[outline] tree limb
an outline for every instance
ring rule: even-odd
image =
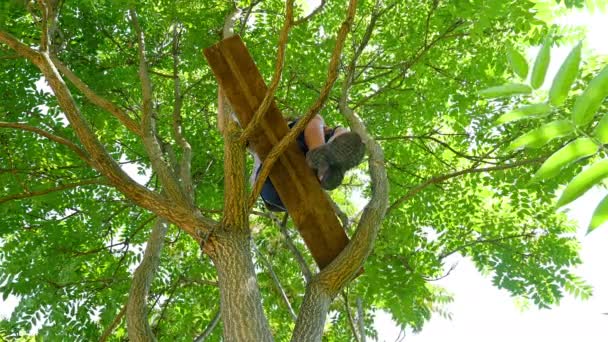
[[[74,72],[61,62],[57,56],[51,54],[51,59],[56,67],[91,103],[108,112],[118,119],[126,128],[138,136],[142,136],[141,128],[138,123],[134,120],[123,110],[112,102],[96,93],[96,92],[89,88],[87,84],[82,81]]]
[[[254,114],[252,119],[242,133],[240,140],[241,143],[245,144],[263,119],[274,98],[274,96],[280,82],[284,65],[285,52],[288,39],[289,32],[293,25],[293,6],[294,0],[286,0],[286,12],[283,26],[279,36],[279,41],[274,73],[270,84],[262,102]]]
[[[282,299],[286,306],[291,317],[294,322],[296,321],[297,317],[289,299],[278,277],[274,271],[272,265],[265,257],[261,252],[255,243],[252,243],[252,246],[259,258],[267,269]]]
[[[193,188],[191,168],[192,154],[192,149],[190,144],[184,136],[181,112],[183,100],[183,96],[181,92],[181,83],[179,75],[179,39],[178,24],[175,22],[173,29],[173,41],[172,45],[173,67],[174,93],[173,124],[173,135],[175,140],[181,148],[182,152],[182,156],[179,165],[180,180],[181,180],[183,189],[187,197],[193,202]]]
[[[148,322],[148,315],[147,302],[149,290],[160,261],[160,256],[168,226],[167,222],[163,219],[158,218],[155,222],[149,238],[146,247],[141,263],[134,272],[127,304],[127,330],[130,341],[142,342],[157,341]]]
[[[387,215],[396,208],[430,185],[439,183],[452,178],[467,174],[487,172],[491,171],[504,170],[512,168],[541,162],[545,160],[545,158],[536,158],[534,159],[526,160],[503,165],[481,168],[474,167],[438,176],[433,177],[413,188],[390,205],[387,211]]]
[[[145,45],[144,34],[140,26],[135,9],[133,8],[129,10],[133,27],[137,37],[139,61],[139,76],[141,84],[143,100],[142,119],[141,125],[142,129],[144,145],[149,156],[153,168],[157,173],[165,191],[168,197],[175,201],[183,206],[191,207],[191,203],[180,186],[175,176],[167,162],[163,160],[162,149],[156,135],[156,110],[154,109],[153,98],[152,85],[149,74],[147,60],[145,52]]]
[[[84,161],[88,164],[92,166],[92,162],[87,153],[71,141],[62,137],[52,134],[42,129],[22,123],[8,122],[0,122],[0,128],[12,128],[31,132],[35,133],[55,142],[63,145],[67,147],[74,152]]]
[[[204,342],[211,334],[219,322],[221,317],[221,312],[219,309],[214,316],[212,320],[203,332],[199,336],[194,339],[194,342]]]
[[[202,216],[199,211],[166,199],[136,182],[122,170],[116,161],[110,156],[91,129],[76,104],[69,90],[51,60],[48,54],[38,52],[21,42],[6,32],[0,31],[0,43],[4,43],[16,52],[29,60],[39,69],[47,80],[55,95],[71,126],[82,145],[89,154],[94,168],[107,177],[108,181],[127,197],[142,207],[151,211],[160,216],[168,219],[187,232],[199,242],[200,238],[199,230],[210,230],[218,224],[214,221]]]
[[[99,179],[93,179],[89,180],[86,180],[74,183],[63,184],[63,185],[47,189],[35,191],[30,191],[23,193],[0,197],[0,205],[9,201],[28,198],[45,195],[50,193],[76,188],[80,186],[91,185],[108,185],[107,182]]]
[[[352,26],[356,10],[357,0],[350,0],[346,16],[336,36],[336,42],[329,65],[327,78],[319,96],[315,102],[307,112],[275,146],[271,150],[264,161],[249,198],[249,208],[251,209],[255,203],[261,191],[264,182],[268,176],[274,164],[287,148],[305,128],[308,123],[319,111],[323,107],[338,76],[338,67],[346,38]]]
[[[321,1],[318,7],[315,8],[310,14],[305,17],[299,19],[294,22],[294,26],[296,26],[304,23],[308,21],[313,17],[320,13],[323,9],[326,3],[326,0],[321,0]]]
[[[99,342],[105,342],[111,335],[114,330],[120,323],[126,312],[127,306],[126,302],[121,309],[118,314],[110,324],[104,331],[101,336],[99,340]]]

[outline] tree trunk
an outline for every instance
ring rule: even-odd
[[[294,342],[310,342],[321,341],[328,311],[333,298],[329,294],[318,281],[313,280],[307,287],[305,295],[298,317],[291,341]]]
[[[129,340],[136,342],[143,341],[147,342],[156,340],[148,322],[147,307],[147,299],[150,287],[160,261],[160,255],[168,227],[166,220],[157,218],[148,241],[141,264],[137,268],[134,273],[129,295],[127,307],[127,328]]]
[[[261,304],[261,296],[257,282],[250,247],[250,240],[248,234],[241,232],[229,232],[229,236],[219,233],[214,245],[211,257],[218,272],[224,340],[228,342],[235,341],[253,341],[260,342],[273,340],[271,332]]]

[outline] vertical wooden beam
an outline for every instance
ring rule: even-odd
[[[323,191],[313,171],[307,166],[304,155],[294,141],[271,169],[270,178],[316,262],[322,268],[329,264],[342,250],[348,243],[348,238],[333,209],[327,194]],[[264,98],[267,87],[251,56],[239,36],[232,36],[204,50],[205,56],[221,88],[228,99],[242,126],[248,125]],[[289,130],[287,124],[274,100],[249,142],[254,151],[264,160],[272,148]]]

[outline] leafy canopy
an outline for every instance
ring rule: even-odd
[[[372,320],[374,310],[387,310],[401,327],[420,329],[433,313],[442,313],[451,296],[432,282],[449,270],[448,256],[459,254],[472,259],[480,271],[490,274],[496,286],[545,308],[560,301],[565,291],[586,298],[591,290],[570,271],[580,262],[573,225],[553,209],[553,190],[578,172],[575,166],[542,183],[522,187],[547,156],[544,151],[501,153],[511,142],[495,128],[494,114],[514,108],[508,100],[480,100],[475,91],[509,80],[507,54],[521,45],[540,42],[549,30],[536,16],[532,1],[472,1],[380,1],[380,16],[373,1],[362,1],[342,59],[361,53],[349,99],[372,135],[383,145],[391,188],[391,206],[363,274],[347,288],[348,298],[361,298],[365,309],[364,323],[369,335],[374,335]],[[0,294],[21,299],[11,317],[0,322],[0,334],[10,337],[26,334],[36,325],[38,334],[49,340],[96,340],[110,324],[126,302],[132,271],[139,261],[155,216],[130,202],[114,189],[95,183],[100,175],[79,159],[72,150],[31,132],[3,127],[0,136]],[[216,128],[217,85],[200,52],[219,40],[223,21],[234,5],[229,1],[137,1],[137,11],[146,40],[158,113],[158,133],[170,144],[173,89],[172,28],[179,25],[179,74],[183,89],[183,128],[194,152],[192,166],[196,204],[212,216],[223,206],[223,142]],[[138,75],[136,39],[127,17],[128,1],[62,1],[54,37],[58,58],[94,90],[139,119],[142,99]],[[149,300],[151,324],[160,340],[190,340],[201,333],[219,309],[215,268],[189,236],[173,226],[169,231]],[[276,99],[285,115],[300,116],[315,99],[324,80],[335,33],[344,16],[344,2],[328,0],[320,13],[290,32],[283,77]],[[6,46],[0,44],[0,121],[34,126],[77,142],[54,96],[40,87],[41,72]],[[270,274],[270,264],[295,308],[301,303],[305,287],[300,270],[274,221],[265,215],[251,217],[259,282],[268,319],[278,341],[287,339],[294,324]],[[109,153],[151,190],[160,187],[140,140],[112,116],[90,103],[72,84],[68,84],[78,105]],[[278,33],[282,25],[284,2],[273,0],[260,2],[238,1],[236,5],[250,12],[249,21],[239,20],[236,26],[267,82],[274,71]],[[16,0],[0,4],[0,29],[35,47],[39,38],[38,17]],[[351,218],[356,220],[359,209],[351,199],[369,194],[368,184],[355,172],[348,175],[346,185],[331,195]],[[352,337],[348,316],[355,302],[336,299],[324,340],[347,341]],[[322,114],[328,124],[345,124],[337,109],[340,86],[336,86]],[[519,120],[512,137],[538,126],[529,120]],[[288,235],[302,252],[306,250],[290,223]],[[356,51],[370,24],[374,25],[368,45]],[[114,332],[113,340],[125,339],[124,320]],[[221,329],[215,329],[212,338],[219,339]]]

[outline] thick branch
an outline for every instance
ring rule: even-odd
[[[350,0],[345,20],[342,23],[336,38],[336,44],[332,54],[328,69],[328,74],[327,79],[316,102],[312,105],[308,111],[287,134],[283,137],[279,143],[274,146],[265,159],[249,199],[249,208],[252,208],[260,193],[265,180],[269,175],[271,169],[276,161],[285,150],[305,128],[308,123],[319,111],[323,107],[336,80],[338,75],[338,67],[343,48],[347,35],[350,31],[354,18],[357,4],[357,0]]]
[[[141,262],[133,274],[133,279],[131,285],[127,307],[127,330],[130,341],[141,342],[157,341],[149,325],[148,318],[147,302],[149,290],[160,261],[160,256],[168,226],[167,222],[163,219],[158,218],[155,223],[147,243],[145,252]]]
[[[101,96],[91,89],[71,70],[60,61],[58,57],[53,55],[51,59],[59,71],[93,104],[115,116],[125,127],[138,136],[142,135],[141,129],[138,123],[129,116],[126,112],[109,100]]]
[[[179,165],[180,180],[181,180],[184,191],[190,200],[193,201],[193,189],[191,169],[192,154],[192,150],[191,146],[184,135],[183,130],[181,111],[183,99],[181,91],[181,82],[179,76],[179,35],[177,22],[173,29],[173,41],[172,45],[173,65],[174,95],[173,122],[173,135],[175,140],[181,148],[182,152],[182,156]]]
[[[267,90],[262,102],[254,114],[251,121],[243,131],[240,139],[241,143],[245,143],[251,136],[263,119],[274,99],[274,95],[280,82],[284,65],[285,53],[289,32],[293,24],[293,4],[294,0],[286,0],[286,15],[282,30],[281,31],[279,37],[279,42],[275,66],[275,70],[270,85]]]
[[[194,239],[201,240],[196,230],[203,229],[210,229],[216,226],[216,222],[204,217],[198,212],[189,207],[182,206],[174,201],[170,201],[151,191],[136,182],[123,171],[118,164],[108,153],[92,131],[76,104],[69,90],[51,60],[48,54],[40,53],[27,46],[8,33],[0,31],[0,42],[7,45],[38,67],[46,78],[77,137],[90,156],[93,166],[113,185],[127,197],[142,207],[147,209],[162,217],[166,218],[188,232]]]
[[[149,156],[153,168],[157,173],[165,191],[169,197],[178,203],[185,206],[191,206],[186,197],[168,163],[163,159],[163,155],[161,147],[156,135],[156,110],[154,109],[153,98],[152,85],[148,70],[147,60],[145,52],[145,44],[144,35],[139,23],[135,10],[131,8],[130,13],[133,26],[136,33],[138,45],[139,65],[139,77],[141,82],[143,102],[142,119],[141,125],[142,129],[144,145]]]
[[[0,122],[0,128],[12,128],[27,131],[33,132],[46,138],[53,141],[66,146],[74,152],[84,161],[91,166],[92,162],[86,152],[79,147],[71,141],[62,137],[57,136],[39,128],[22,123],[6,122]]]

